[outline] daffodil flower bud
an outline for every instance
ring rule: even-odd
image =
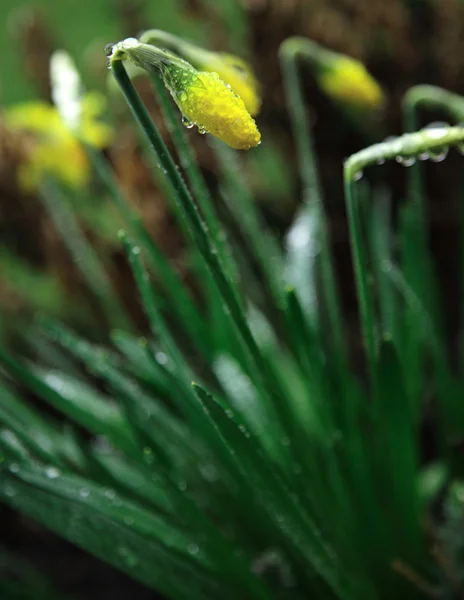
[[[348,104],[357,108],[372,110],[379,108],[384,104],[384,95],[382,90],[377,82],[367,70],[362,63],[354,59],[341,55],[334,55],[337,57],[327,65],[322,68],[316,76],[318,84],[323,91],[330,97],[344,104]]]
[[[140,41],[146,43],[153,44],[171,51],[187,61],[198,70],[217,73],[220,79],[231,86],[232,90],[241,97],[249,113],[253,116],[258,115],[261,105],[260,86],[251,68],[246,61],[232,54],[210,51],[185,41],[178,37],[160,30],[148,30],[141,35]]]
[[[110,60],[128,60],[148,71],[159,73],[182,114],[184,124],[188,127],[197,126],[200,133],[210,133],[226,143],[233,148],[246,150],[259,144],[261,137],[255,122],[247,110],[242,99],[233,92],[230,86],[223,82],[216,73],[196,70],[190,63],[167,51],[148,44],[144,44],[133,38],[130,38],[114,45],[111,49]]]
[[[284,41],[280,49],[281,57],[284,61],[300,58],[311,65],[317,84],[326,95],[343,106],[352,109],[373,111],[382,107],[385,102],[384,92],[378,83],[361,62],[345,55],[327,49],[307,38],[295,36]]]

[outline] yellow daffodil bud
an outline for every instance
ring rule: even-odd
[[[374,110],[380,108],[384,103],[384,95],[380,86],[377,82],[367,70],[362,63],[354,59],[340,55],[335,55],[337,58],[332,59],[328,65],[324,65],[316,76],[318,84],[324,92],[328,96],[341,103],[362,109]]]
[[[129,60],[147,70],[159,72],[183,116],[183,122],[188,127],[197,126],[200,133],[210,133],[236,149],[246,150],[259,144],[261,137],[255,122],[247,110],[243,101],[216,73],[199,71],[186,61],[171,53],[149,44],[143,44],[132,38],[112,46],[110,60]]]
[[[258,115],[261,105],[260,86],[251,68],[246,61],[232,54],[209,51],[160,30],[149,30],[140,37],[141,42],[153,44],[171,51],[187,61],[198,70],[217,73],[220,79],[231,86],[232,90],[242,99],[249,113],[253,116]]]

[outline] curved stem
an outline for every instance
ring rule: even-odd
[[[364,341],[371,374],[374,367],[377,354],[377,333],[375,319],[374,303],[369,284],[369,275],[367,251],[362,239],[361,221],[357,202],[355,181],[364,168],[399,157],[415,158],[424,153],[436,151],[450,146],[462,144],[464,140],[464,127],[444,127],[440,129],[425,129],[414,133],[406,134],[398,138],[370,146],[349,157],[345,163],[344,170],[345,195],[353,256],[354,267]]]
[[[294,138],[296,142],[299,167],[303,180],[303,200],[305,213],[316,211],[316,217],[320,222],[320,264],[324,297],[327,307],[330,325],[338,355],[346,356],[345,339],[339,296],[337,288],[323,203],[323,194],[318,172],[318,167],[314,147],[312,133],[305,105],[297,63],[300,58],[313,63],[320,62],[322,49],[309,39],[295,37],[287,40],[280,46],[280,57],[288,108],[291,119]]]

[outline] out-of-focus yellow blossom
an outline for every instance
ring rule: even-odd
[[[73,188],[83,187],[88,182],[91,168],[81,142],[101,150],[109,144],[113,134],[111,128],[97,119],[106,110],[104,97],[96,93],[90,93],[83,96],[81,117],[77,133],[73,132],[63,121],[55,106],[42,101],[33,101],[14,106],[6,111],[4,120],[7,127],[31,135],[26,159],[19,169],[18,175],[20,187],[27,192],[35,192],[47,175],[55,178]]]
[[[260,86],[249,64],[242,59],[229,53],[215,52],[207,50],[160,30],[149,30],[140,37],[141,42],[153,44],[159,47],[168,49],[187,61],[198,70],[217,73],[220,79],[231,86],[232,90],[241,97],[249,113],[254,116],[259,113],[261,105]]]
[[[129,60],[146,70],[159,72],[165,84],[182,113],[184,118],[184,123],[188,128],[196,125],[201,133],[211,133],[235,149],[247,150],[260,144],[261,136],[254,121],[241,98],[213,72],[199,71],[186,61],[171,53],[149,44],[140,43],[132,37],[114,45],[110,59]]]
[[[325,93],[328,96],[341,103],[363,109],[374,110],[381,107],[384,103],[385,98],[381,87],[367,70],[362,63],[354,59],[339,55],[339,57],[332,59],[329,64],[324,65],[316,75],[318,84]]]

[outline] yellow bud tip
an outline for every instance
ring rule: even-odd
[[[251,69],[245,61],[233,55],[224,53],[210,53],[211,60],[202,66],[202,70],[216,72],[225,83],[230,85],[232,89],[243,101],[250,115],[255,116],[259,113],[261,106],[261,101],[259,85]]]
[[[318,78],[318,82],[322,90],[330,97],[342,103],[351,105],[360,108],[368,109],[372,110],[380,108],[384,103],[384,95],[380,86],[367,70],[361,62],[347,57],[342,57],[337,60],[327,69],[322,72]]]
[[[248,112],[242,99],[214,73],[208,72],[195,72],[184,79],[182,90],[171,89],[172,94],[186,120],[196,124],[201,132],[209,132],[233,148],[239,150],[247,150],[258,145],[261,140],[261,135],[254,120]]]

